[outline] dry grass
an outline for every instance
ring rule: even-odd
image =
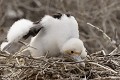
[[[77,20],[79,25],[80,37],[84,42],[86,47],[87,48],[89,57],[87,58],[85,62],[86,64],[86,68],[84,69],[76,64],[79,64],[70,61],[66,61],[66,58],[50,58],[42,57],[41,59],[37,60],[30,57],[21,57],[25,60],[24,65],[20,63],[19,62],[16,58],[15,56],[9,55],[8,54],[0,55],[0,79],[6,80],[10,79],[15,80],[20,79],[20,80],[47,79],[62,79],[79,80],[80,77],[86,74],[87,80],[120,80],[120,51],[119,47],[120,40],[119,35],[120,37],[120,14],[120,0],[25,0],[0,0],[0,43],[5,39],[7,31],[10,28],[7,26],[12,26],[13,22],[21,18],[25,18],[29,19],[33,21],[36,21],[40,19],[46,14],[52,14],[58,12],[66,13],[67,12],[71,13]],[[10,51],[12,54],[19,50],[19,47],[14,46],[16,47],[13,46]],[[9,11],[10,12],[11,12],[15,15],[10,15]],[[19,44],[16,45],[19,46]],[[21,56],[16,56],[19,57]]]

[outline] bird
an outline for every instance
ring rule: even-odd
[[[87,55],[86,49],[82,40],[80,38],[79,40],[79,35],[78,24],[76,20],[73,16],[69,14],[65,14],[57,13],[58,14],[50,15],[45,15],[40,21],[34,22],[31,21],[26,19],[21,19],[17,21],[13,24],[8,32],[7,37],[8,42],[3,42],[1,45],[1,49],[2,51],[6,50],[13,42],[17,42],[18,41],[22,38],[29,38],[27,37],[32,36],[29,45],[30,47],[29,47],[26,49],[30,51],[32,57],[34,58],[38,58],[47,54],[47,56],[52,57],[57,57],[61,55],[65,55],[69,56],[75,60],[77,61],[81,61],[85,59]],[[9,43],[10,45],[8,45]]]

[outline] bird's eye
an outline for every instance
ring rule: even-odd
[[[71,53],[74,53],[74,51],[71,51]]]

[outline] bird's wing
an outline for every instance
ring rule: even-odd
[[[21,38],[25,38],[25,39],[29,37],[30,36],[34,36],[42,29],[40,28],[44,28],[40,26],[39,21],[38,23],[30,21],[30,20],[25,19],[21,19],[17,21],[11,26],[11,27],[8,32],[7,37],[8,42],[16,42],[20,40]]]
[[[26,35],[23,36],[24,39],[26,39],[30,36],[34,36],[33,37],[37,35],[38,33],[43,27],[40,23],[41,22],[36,21],[38,22],[35,22],[33,23],[34,27],[31,27],[29,31]]]
[[[40,23],[36,23],[35,21],[35,23],[29,20],[25,19],[21,19],[17,21],[10,27],[10,28],[7,35],[7,41],[9,42],[3,42],[3,44],[1,44],[1,50],[5,50],[8,49],[13,42],[17,42],[22,38],[26,39],[30,36],[34,36],[38,34],[37,33],[41,30],[42,27],[38,24]]]
[[[22,37],[28,33],[31,27],[33,27],[33,22],[29,20],[25,19],[21,19],[17,21],[10,27],[10,28],[7,35],[7,41],[10,42],[10,43],[19,41]]]

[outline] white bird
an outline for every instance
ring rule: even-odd
[[[12,27],[10,29],[7,36],[8,42],[9,43],[13,43],[11,42],[17,41],[23,37],[29,37],[31,35],[35,37],[32,37],[30,42],[29,45],[33,47],[29,47],[28,50],[30,50],[31,54],[34,58],[38,58],[38,57],[46,55],[47,52],[47,56],[58,56],[62,54],[66,54],[73,58],[77,61],[81,61],[82,60],[86,57],[87,53],[83,43],[82,40],[79,39],[79,35],[78,24],[74,17],[68,14],[62,14],[58,13],[58,14],[52,16],[48,15],[44,16],[41,20],[40,22],[34,23],[30,21],[26,20],[20,20],[14,23]],[[5,45],[4,45],[0,47],[2,48],[2,50],[4,49]]]

